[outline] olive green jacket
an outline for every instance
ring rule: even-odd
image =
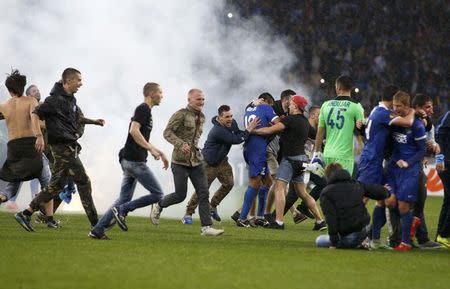
[[[194,167],[202,164],[203,157],[200,150],[197,146],[198,142],[203,130],[203,125],[205,121],[205,117],[203,113],[195,110],[189,105],[187,107],[179,110],[172,115],[164,131],[164,138],[174,146],[172,154],[172,163],[187,166]],[[185,143],[189,144],[191,148],[189,153],[182,152],[181,148]]]

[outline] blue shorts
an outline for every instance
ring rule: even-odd
[[[244,157],[245,161],[247,164],[249,173],[249,177],[255,177],[260,175],[263,176],[270,175],[270,171],[268,165],[265,151],[261,154],[249,153],[248,154],[246,150],[244,150]]]
[[[382,165],[382,161],[379,165],[377,161],[368,161],[361,159],[358,165],[358,171],[357,180],[363,183],[372,184],[383,184],[384,178],[384,174]]]
[[[386,178],[388,184],[391,188],[397,199],[404,202],[415,202],[417,199],[417,193],[419,185],[419,178],[421,167],[417,165],[413,167],[404,168],[400,168],[394,164],[389,166]]]
[[[289,160],[305,162],[307,162],[308,159],[306,155],[299,155],[297,156],[292,156],[285,158],[282,159],[279,166],[276,178],[278,180],[285,181],[283,182],[290,183],[291,181],[294,183],[304,183],[304,172],[301,172],[301,173],[294,176],[294,170]]]

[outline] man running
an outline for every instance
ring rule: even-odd
[[[124,147],[119,151],[119,159],[123,172],[123,178],[119,197],[115,202],[110,210],[107,211],[91,231],[88,236],[94,239],[100,239],[107,240],[109,239],[104,232],[109,225],[114,216],[120,228],[124,231],[128,230],[125,220],[125,216],[130,212],[138,208],[144,207],[155,203],[161,199],[163,194],[160,184],[146,163],[149,151],[155,160],[162,160],[164,169],[168,169],[168,161],[164,153],[149,142],[150,134],[153,127],[153,121],[151,111],[153,107],[160,104],[162,97],[162,91],[160,86],[156,83],[146,83],[143,89],[144,102],[136,107],[135,111],[130,123],[126,142]],[[137,182],[138,182],[150,193],[131,202]]]
[[[171,165],[175,184],[175,192],[166,196],[152,207],[151,220],[155,225],[159,224],[160,216],[162,209],[181,202],[186,198],[187,191],[188,177],[194,186],[198,198],[200,220],[201,222],[201,235],[208,236],[217,236],[223,234],[224,230],[213,228],[210,214],[209,191],[205,169],[202,163],[203,156],[197,145],[203,129],[203,125],[205,121],[205,117],[202,111],[205,101],[205,97],[202,90],[193,87],[188,93],[188,103],[187,107],[179,110],[171,117],[164,132],[164,138],[174,146]]]
[[[33,200],[27,209],[15,215],[16,221],[27,231],[34,231],[30,222],[32,214],[39,209],[41,205],[48,202],[60,193],[64,188],[67,183],[69,177],[72,177],[77,185],[81,201],[91,225],[94,227],[98,220],[97,212],[92,198],[91,183],[89,178],[79,157],[80,146],[77,141],[79,137],[79,133],[77,129],[77,115],[78,111],[76,103],[76,99],[74,95],[82,85],[81,73],[77,69],[71,68],[66,68],[62,74],[62,81],[55,84],[50,95],[47,99],[33,111],[41,120],[45,120],[48,137],[48,143],[54,157],[54,170],[51,177],[50,182]],[[53,220],[53,212],[47,212],[47,217],[49,221]]]

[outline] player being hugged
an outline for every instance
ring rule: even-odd
[[[387,181],[398,202],[398,206],[400,214],[402,237],[402,241],[399,246],[395,247],[394,250],[399,251],[412,250],[410,233],[413,217],[411,210],[411,203],[415,202],[417,197],[418,182],[421,168],[421,161],[425,155],[426,147],[426,139],[425,126],[419,118],[415,118],[410,128],[406,128],[398,126],[392,126],[393,148],[392,155],[388,166]],[[398,115],[403,117],[409,114],[412,109],[410,106],[410,95],[403,91],[398,91],[393,98],[393,106],[395,111]]]

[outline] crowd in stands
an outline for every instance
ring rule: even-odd
[[[342,74],[351,75],[359,91],[361,102],[366,110],[378,104],[380,92],[387,85],[393,83],[414,95],[419,92],[429,95],[434,101],[435,107],[439,109],[435,115],[439,115],[448,109],[450,74],[449,68],[450,28],[448,20],[450,16],[450,2],[441,0],[422,1],[418,0],[341,1],[251,0],[230,0],[230,4],[238,10],[241,20],[259,16],[266,19],[271,25],[276,36],[284,38],[295,54],[298,61],[290,67],[289,80],[311,85],[313,99],[313,103],[321,103],[334,94],[333,80]]]

